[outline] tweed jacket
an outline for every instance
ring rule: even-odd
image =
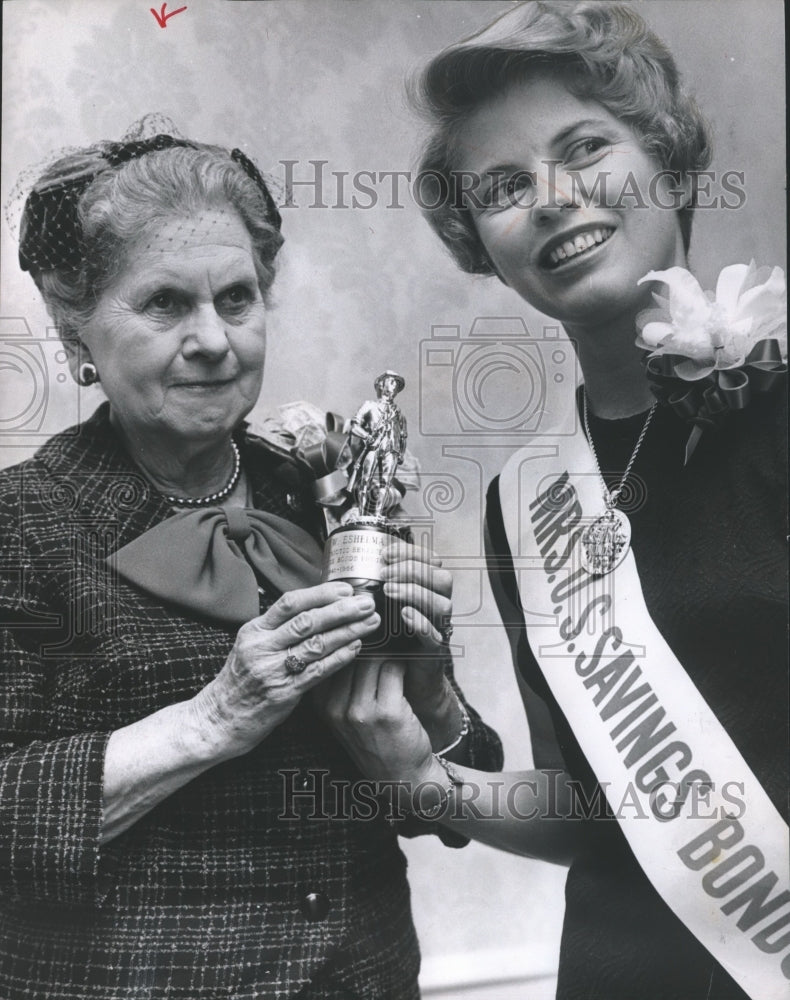
[[[106,557],[173,513],[169,505],[135,470],[111,428],[106,404],[82,425],[53,437],[31,460],[0,473],[0,643],[0,999],[7,1000],[104,1000],[240,998],[416,998],[419,958],[398,831],[381,814],[350,814],[342,799],[358,773],[306,700],[254,752],[217,766],[175,793],[111,843],[100,847],[103,758],[110,732],[194,694],[218,673],[236,633],[161,602],[116,577]],[[293,464],[244,433],[238,437],[257,507],[293,520],[316,533],[309,503],[296,513],[285,497],[300,493]],[[472,731],[465,741],[467,763],[484,770],[501,768],[500,741],[471,709]],[[266,607],[279,595],[265,591],[261,604]]]

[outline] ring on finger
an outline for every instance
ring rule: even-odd
[[[448,646],[454,630],[452,623],[448,618],[439,626],[438,630],[444,644]]]
[[[292,652],[291,648],[289,648],[284,663],[285,671],[292,675],[300,675],[307,667],[309,663]]]

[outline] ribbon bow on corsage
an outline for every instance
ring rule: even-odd
[[[278,415],[267,417],[263,424],[255,429],[258,434],[270,443],[287,450],[304,465],[308,466],[312,477],[312,491],[314,500],[326,511],[328,530],[334,525],[329,515],[348,507],[348,499],[345,489],[349,478],[347,470],[353,460],[348,447],[344,419],[336,413],[327,413],[304,401],[295,401],[278,407]]]
[[[786,282],[781,267],[757,269],[753,260],[749,265],[736,264],[725,267],[719,275],[715,293],[705,292],[690,272],[680,266],[648,273],[638,282],[658,281],[668,285],[669,298],[653,293],[657,307],[644,310],[637,315],[637,346],[650,352],[647,362],[647,376],[655,395],[693,425],[686,447],[685,460],[687,464],[704,430],[718,426],[728,412],[746,407],[754,392],[768,392],[780,384],[787,371]]]

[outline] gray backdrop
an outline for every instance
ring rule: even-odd
[[[161,29],[143,0],[5,0],[3,41],[2,200],[5,207],[18,173],[60,147],[120,136],[131,122],[150,110],[167,112],[186,136],[246,149],[283,189],[290,160],[294,180],[311,180],[323,160],[322,191],[302,184],[283,213],[286,242],[271,315],[266,375],[256,418],[295,398],[345,414],[370,392],[371,380],[382,368],[395,368],[408,380],[400,401],[411,422],[411,444],[422,460],[424,492],[412,507],[438,550],[456,570],[456,633],[459,676],[471,699],[503,733],[509,769],[530,766],[527,734],[505,644],[481,569],[481,493],[508,453],[524,439],[524,420],[574,384],[573,364],[555,328],[494,279],[473,279],[457,271],[421,218],[406,182],[380,173],[414,170],[420,127],[404,102],[403,79],[448,42],[469,33],[512,5],[500,2],[297,0],[258,2],[191,1]],[[708,288],[723,265],[745,260],[784,265],[783,7],[778,0],[648,0],[635,4],[669,44],[716,132],[715,171],[743,171],[746,200],[742,208],[698,211],[692,250],[692,267]],[[474,845],[457,853],[425,838],[406,845],[428,988],[459,981],[500,983],[473,995],[505,998],[508,977],[552,975],[562,912],[563,870]],[[44,437],[89,412],[102,398],[97,389],[75,392],[31,280],[18,271],[13,233],[4,219],[2,234],[0,361],[0,465],[25,458]],[[374,189],[350,207],[353,179],[365,170],[377,173],[359,180]],[[548,995],[548,980],[534,980],[529,997]],[[348,173],[339,197],[337,173]]]

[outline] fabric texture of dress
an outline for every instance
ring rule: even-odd
[[[786,396],[781,392],[756,399],[717,431],[706,431],[686,468],[682,462],[689,428],[669,410],[659,406],[634,466],[627,512],[633,529],[632,544],[646,605],[656,625],[782,815],[787,817],[788,702],[786,488]],[[640,868],[612,815],[585,820],[585,849],[571,866],[566,887],[566,911],[561,948],[558,999],[574,1000],[745,1000],[746,995],[662,901]],[[493,481],[488,495],[487,532],[490,551],[495,557],[492,583],[511,643],[532,733],[536,767],[565,767],[581,784],[590,803],[599,786],[527,643],[516,579],[503,526],[498,480]],[[613,422],[590,416],[590,428],[601,467],[610,488],[617,486],[645,419],[644,414]],[[552,729],[561,756],[552,752],[542,734]]]
[[[415,1000],[419,959],[403,858],[396,833],[439,832],[431,824],[388,824],[384,818],[347,818],[342,784],[360,776],[305,698],[292,715],[251,753],[209,770],[172,795],[113,841],[100,847],[103,757],[111,731],[192,696],[219,672],[236,632],[168,606],[114,576],[106,557],[173,513],[167,501],[153,490],[130,462],[110,425],[106,403],[83,425],[53,437],[32,459],[0,473],[0,626],[0,997],[4,1000],[185,1000],[380,997]],[[294,512],[286,498],[300,487],[289,460],[243,433],[237,437],[257,508],[278,514],[317,534],[310,501]],[[487,771],[501,768],[501,745],[472,709],[473,726],[466,742],[466,761]],[[263,583],[262,611],[277,598]]]

